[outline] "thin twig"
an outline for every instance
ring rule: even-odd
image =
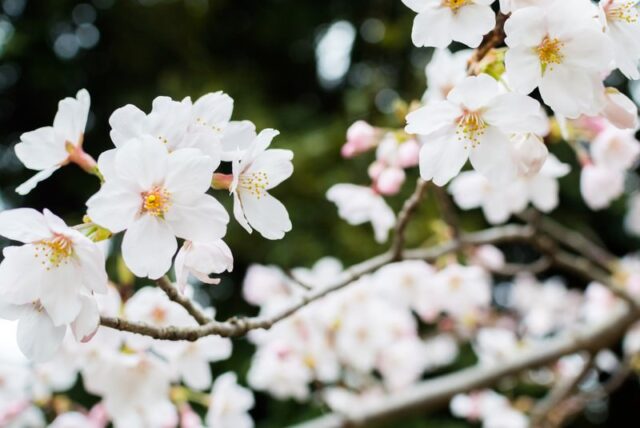
[[[405,202],[398,216],[396,224],[395,231],[390,251],[394,260],[399,260],[401,257],[405,242],[405,231],[411,218],[424,196],[428,183],[421,179],[418,179],[413,193]]]
[[[445,222],[449,227],[453,238],[457,238],[461,233],[461,229],[457,213],[449,195],[443,188],[436,186],[432,186],[433,193],[442,217]]]
[[[210,322],[212,320],[207,316],[196,306],[192,300],[180,293],[167,277],[164,276],[156,281],[156,283],[167,295],[170,299],[183,307],[200,325],[204,325]]]

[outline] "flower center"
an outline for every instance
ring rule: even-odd
[[[142,212],[155,216],[162,217],[167,211],[171,204],[170,197],[170,193],[162,187],[156,186],[150,191],[142,193]]]
[[[442,4],[444,7],[448,7],[453,11],[455,12],[462,7],[470,3],[470,0],[443,0]]]
[[[166,322],[167,318],[167,312],[164,308],[160,307],[154,307],[151,312],[151,317],[156,324],[162,324]]]
[[[260,171],[249,174],[244,174],[240,177],[239,182],[239,186],[251,193],[259,199],[266,194],[267,188],[269,184],[268,176],[265,172]]]
[[[459,120],[456,130],[456,134],[459,141],[465,141],[465,148],[468,148],[467,142],[471,143],[471,147],[474,148],[480,144],[480,139],[484,133],[488,125],[483,120],[480,112],[465,112],[463,116]]]
[[[59,267],[62,264],[67,264],[69,258],[73,253],[73,245],[70,239],[62,235],[56,235],[53,239],[40,241],[35,244],[35,257],[39,259],[42,265],[48,270]]]
[[[622,21],[630,24],[637,23],[639,18],[640,13],[636,6],[637,0],[635,1],[629,1],[610,7],[606,7],[606,14],[608,19],[612,21]]]
[[[551,39],[547,35],[536,49],[539,58],[542,65],[543,74],[549,65],[562,63],[564,56],[561,50],[564,45],[559,39],[555,38]]]

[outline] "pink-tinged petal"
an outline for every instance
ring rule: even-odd
[[[412,40],[415,46],[420,47],[427,47],[446,48],[452,41],[452,37],[451,33],[453,24],[453,14],[450,8],[442,7],[437,7],[435,8],[428,8],[420,12],[415,18],[412,31]]]
[[[18,323],[17,332],[17,341],[19,349],[24,353],[27,358],[35,362],[43,362],[52,359],[61,347],[66,331],[66,325],[54,326],[51,319],[44,310],[39,311],[34,308],[30,308],[29,310],[25,310],[23,315]]]
[[[535,52],[532,48],[524,46],[517,46],[508,50],[505,56],[505,60],[506,72],[508,83],[514,90],[523,94],[529,94],[540,84],[542,77],[542,67],[539,59]]]
[[[435,140],[424,142],[420,152],[420,171],[421,177],[425,180],[433,180],[434,184],[442,187],[458,174],[468,159],[468,151],[465,147],[464,143],[456,139],[455,135],[447,135]]]
[[[91,340],[99,328],[100,320],[100,316],[97,304],[93,297],[82,295],[81,297],[82,307],[75,320],[71,324],[70,326],[75,338],[79,342],[85,343]]]
[[[54,119],[53,126],[58,134],[62,137],[63,141],[76,145],[82,142],[88,117],[91,102],[89,93],[84,88],[77,93],[76,99],[69,97],[60,101],[58,107],[58,111]]]
[[[115,159],[115,166],[117,175],[121,179],[135,183],[139,186],[141,190],[149,190],[154,186],[162,184],[166,173],[169,155],[165,146],[163,143],[149,136],[144,136],[142,138],[131,140],[118,149]]]
[[[229,221],[228,214],[222,205],[212,196],[206,194],[202,194],[181,200],[174,200],[169,210],[165,215],[166,222],[169,224],[175,235],[181,238],[194,241],[211,241],[222,238],[226,233],[226,228]]]
[[[19,208],[0,212],[0,234],[8,239],[26,243],[35,242],[50,237],[52,234],[44,218],[43,214],[31,208]]]
[[[494,127],[488,127],[477,146],[471,150],[469,157],[472,165],[475,169],[494,183],[501,184],[508,184],[515,176],[517,171],[516,166],[511,157],[510,141],[504,134]]]
[[[21,195],[25,195],[29,193],[36,187],[38,183],[47,179],[56,171],[61,167],[57,165],[47,169],[45,169],[37,173],[29,179],[20,185],[15,189],[16,193]]]
[[[506,93],[500,95],[493,100],[483,114],[483,118],[490,124],[499,128],[506,133],[527,133],[534,132],[540,128],[541,117],[540,110],[541,106],[536,100],[528,96],[516,93]]]
[[[122,244],[122,252],[125,263],[134,274],[139,277],[148,277],[152,279],[158,279],[171,268],[171,260],[177,249],[177,241],[170,227],[166,221],[151,215],[141,215],[128,229],[125,233]]]
[[[455,125],[456,121],[463,113],[460,107],[449,101],[440,101],[431,103],[412,112],[407,115],[407,125],[404,130],[409,133],[435,137],[448,130]]]
[[[164,184],[166,189],[171,193],[181,193],[186,192],[203,193],[207,191],[211,185],[211,182],[214,170],[211,163],[211,159],[207,156],[203,156],[202,151],[195,149],[181,149],[173,152],[169,155],[166,178]]]
[[[147,130],[146,126],[147,120],[146,114],[134,105],[129,104],[114,111],[109,119],[109,123],[112,129],[110,133],[110,136],[115,146],[120,147],[130,140],[145,134]]]
[[[0,294],[2,301],[13,304],[23,304],[30,303],[38,299],[40,295],[41,285],[45,269],[36,256],[36,248],[30,244],[17,247],[6,247],[3,251],[4,259],[0,264]]]
[[[56,266],[52,266],[41,275],[41,283],[39,297],[42,304],[46,310],[54,325],[59,325],[68,324],[74,320],[81,308],[81,303],[79,294],[82,287],[81,278],[74,262],[69,260],[68,262],[63,262]]]
[[[108,277],[105,268],[105,259],[104,254],[100,247],[89,239],[84,238],[75,240],[74,245],[74,254],[77,259],[83,285],[89,290],[104,295],[107,291]]]
[[[249,224],[265,238],[273,240],[282,239],[287,231],[291,231],[292,225],[286,207],[279,201],[268,193],[263,193],[262,196],[258,197],[251,193],[241,189],[239,194],[244,214]]]
[[[460,8],[454,15],[452,21],[452,39],[473,48],[478,47],[483,39],[483,36],[493,29],[495,25],[496,16],[490,6],[475,4],[470,4]]]
[[[293,166],[292,162],[293,156],[293,152],[289,150],[277,149],[271,149],[265,151],[257,156],[243,175],[250,178],[254,178],[258,178],[262,175],[266,176],[262,179],[266,180],[266,189],[272,189],[292,175],[293,171]],[[253,175],[257,173],[256,177]]]
[[[546,19],[544,9],[537,7],[526,7],[518,10],[512,13],[505,23],[504,27],[506,35],[505,43],[511,48],[520,47],[532,48],[538,46],[542,41],[546,35]]]
[[[15,152],[19,160],[29,169],[38,170],[49,169],[62,163],[67,159],[68,153],[66,149],[64,140],[57,138],[53,127],[44,127],[33,131],[24,133],[20,136],[20,141],[15,147]]]
[[[127,228],[135,219],[141,210],[142,206],[142,197],[139,190],[134,184],[120,180],[116,180],[104,183],[100,190],[87,201],[87,213],[92,221],[108,229],[113,233],[117,233]]]
[[[477,76],[471,76],[466,78],[450,91],[447,97],[448,100],[464,107],[469,110],[474,111],[486,106],[494,100],[500,93],[500,88],[498,82],[493,78],[486,74],[481,74]]]
[[[255,126],[251,121],[236,121],[234,122],[230,122],[225,129],[222,141],[222,161],[232,161],[238,152],[243,152],[248,149],[252,141],[257,137]]]

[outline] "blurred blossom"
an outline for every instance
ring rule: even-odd
[[[10,16],[16,17],[22,14],[26,5],[26,0],[4,0],[2,3],[3,12]]]
[[[351,61],[351,53],[355,37],[355,29],[352,24],[346,21],[339,21],[332,24],[325,30],[321,32],[316,41],[316,67],[319,80],[321,85],[327,89],[331,89],[340,84],[343,80],[350,67]]]
[[[75,34],[71,33],[63,33],[56,38],[53,48],[57,56],[63,59],[70,59],[76,56],[80,47],[78,38]]]
[[[362,24],[360,28],[360,34],[364,40],[370,43],[376,43],[381,42],[384,38],[385,33],[386,29],[384,23],[380,19],[374,18],[370,18],[365,20]]]
[[[94,22],[96,18],[96,12],[95,8],[91,5],[87,3],[81,3],[74,7],[72,12],[72,16],[74,23],[78,25],[85,24],[89,24]]]
[[[90,24],[81,24],[77,29],[75,33],[80,47],[87,49],[94,47],[98,42],[100,38],[100,32],[94,25]]]

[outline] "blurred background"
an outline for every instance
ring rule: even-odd
[[[323,256],[332,255],[350,264],[385,250],[374,241],[369,225],[353,228],[337,218],[336,208],[323,197],[330,185],[341,182],[369,185],[366,169],[373,154],[343,162],[339,153],[348,125],[361,118],[377,126],[402,127],[404,120],[396,114],[401,103],[420,98],[425,88],[424,69],[432,50],[413,48],[410,37],[413,13],[398,0],[103,0],[70,1],[1,0],[0,11],[0,202],[5,209],[16,206],[47,207],[73,224],[81,222],[87,198],[99,189],[97,180],[74,166],[62,169],[24,198],[14,192],[15,187],[34,173],[23,168],[12,151],[21,133],[51,124],[59,100],[87,87],[93,100],[84,149],[94,156],[110,147],[108,119],[112,111],[130,102],[148,112],[154,97],[165,94],[177,99],[222,90],[235,99],[234,120],[252,120],[258,129],[275,128],[282,132],[272,146],[294,150],[295,175],[273,192],[288,207],[294,228],[282,241],[268,242],[256,234],[248,235],[232,220],[226,240],[234,252],[236,269],[217,287],[199,289],[199,299],[211,299],[221,319],[234,314],[255,314],[255,309],[242,302],[240,288],[244,272],[250,263],[277,264],[286,269],[310,265]],[[602,214],[587,211],[578,193],[578,175],[576,171],[562,180],[562,205],[553,216],[599,239],[620,255],[636,250],[639,244],[623,234],[622,217],[626,207],[622,201]],[[612,397],[609,410],[597,409],[575,422],[573,426],[627,426],[640,401],[636,381],[630,381]],[[280,427],[327,411],[318,406],[276,401],[260,393],[253,414],[260,427]],[[429,199],[409,231],[410,246],[430,242],[437,230],[437,211]],[[244,376],[253,350],[244,339],[235,340],[233,358],[213,365],[214,375],[232,369]],[[401,423],[406,427],[463,427],[468,423],[451,418],[446,410],[434,415]],[[110,260],[111,275],[126,289],[146,285],[143,280],[136,283],[118,260]],[[464,217],[464,227],[471,229],[485,226],[479,211]],[[412,189],[416,170],[401,194],[388,201],[396,210]],[[610,82],[640,100],[640,86],[628,88],[622,79],[614,76]],[[510,260],[523,261],[531,255],[519,247],[508,248]],[[571,152],[563,146],[552,149],[562,160],[575,164]],[[94,400],[76,388],[71,395],[89,404]],[[221,192],[216,195],[227,207],[231,207],[229,196]],[[584,287],[577,279],[571,286]]]

